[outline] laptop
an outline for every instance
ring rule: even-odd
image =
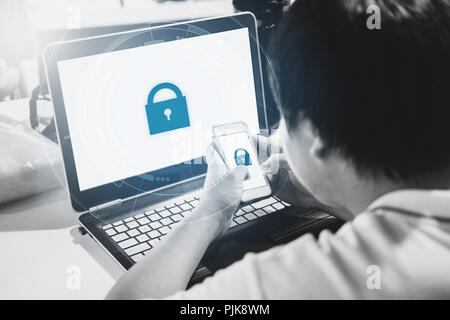
[[[51,44],[46,48],[43,57],[54,109],[58,136],[62,152],[71,204],[74,210],[81,213],[79,220],[82,227],[126,270],[160,244],[175,226],[194,210],[199,202],[207,168],[204,155],[207,146],[212,140],[212,126],[225,123],[244,121],[255,135],[267,130],[267,122],[262,84],[261,65],[255,16],[249,12],[234,15],[147,28]],[[272,195],[241,206],[233,218],[230,228],[225,237],[241,232],[279,212],[289,212],[291,206]],[[182,115],[167,128],[152,124],[152,113],[159,112],[166,117],[170,116],[164,106],[168,100],[174,109],[172,116]],[[301,213],[312,222],[322,220],[313,218],[323,213],[316,210]]]

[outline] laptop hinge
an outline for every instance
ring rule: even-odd
[[[89,212],[96,212],[100,210],[114,206],[119,205],[122,203],[122,199],[118,199],[111,201],[101,204],[100,205],[89,208]]]

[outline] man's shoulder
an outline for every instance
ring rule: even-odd
[[[414,244],[422,246],[426,243],[431,246],[446,243],[450,248],[450,191],[400,190],[383,196],[372,203],[365,212],[361,213],[352,221],[344,225],[336,234],[337,238],[358,240],[367,242],[369,247],[378,246],[386,246],[387,253],[402,246],[410,246]]]
[[[312,298],[316,297],[329,298],[376,298],[439,297],[450,293],[444,286],[450,287],[450,278],[447,271],[450,267],[450,221],[446,221],[446,213],[450,208],[450,193],[409,190],[389,195],[359,215],[352,221],[348,222],[335,234],[324,230],[317,240],[311,235],[304,236],[284,246],[275,248],[251,259],[254,268],[261,274],[262,288],[267,288],[267,296],[280,297]],[[320,292],[313,288],[315,284],[321,287]],[[306,285],[310,290],[297,290]],[[279,292],[278,288],[283,288],[283,292]],[[379,282],[375,279],[379,275]]]
[[[381,211],[403,213],[407,215],[419,217],[427,217],[444,221],[450,221],[450,190],[432,190],[410,189],[406,189],[389,193],[376,200],[368,207],[368,211],[372,212]]]
[[[423,190],[409,189],[392,192],[383,196],[376,200],[362,213],[357,216],[351,223],[351,227],[356,229],[371,230],[389,234],[398,232],[400,233],[412,231],[410,229],[405,230],[404,226],[414,227],[418,228],[423,225],[432,225],[437,227],[442,230],[449,230],[450,224],[450,191],[445,190]],[[387,229],[382,227],[387,224],[392,226]]]

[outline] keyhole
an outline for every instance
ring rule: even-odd
[[[172,112],[170,108],[168,108],[164,110],[164,114],[167,118],[170,122],[170,117]]]

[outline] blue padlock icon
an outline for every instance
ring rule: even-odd
[[[234,153],[234,158],[237,166],[238,165],[243,165],[247,166],[252,165],[252,164],[249,153],[248,153],[246,149],[242,148],[237,148]]]
[[[189,114],[185,96],[183,96],[181,90],[175,85],[171,83],[165,82],[157,85],[151,90],[148,96],[146,108],[146,111],[150,135],[166,132],[190,126]],[[170,89],[176,94],[176,98],[171,99],[158,102],[154,102],[154,98],[157,92],[162,89]]]

